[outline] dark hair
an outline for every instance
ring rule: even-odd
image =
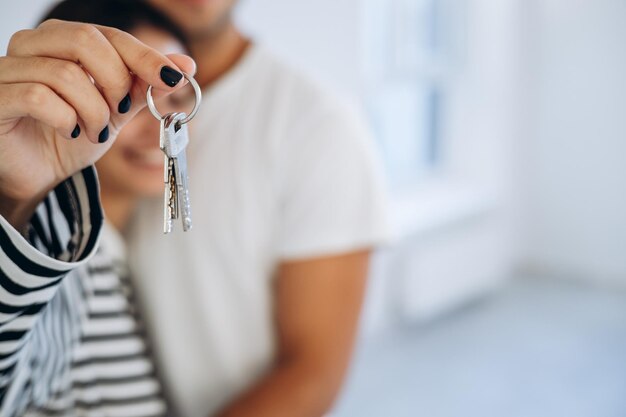
[[[141,25],[152,26],[163,30],[171,34],[187,46],[187,40],[182,30],[165,15],[142,0],[64,0],[48,11],[41,21],[56,19],[94,24],[112,27],[129,32]]]

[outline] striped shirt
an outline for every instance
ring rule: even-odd
[[[93,167],[89,167],[57,186],[39,207],[32,218],[26,238],[18,232],[0,215],[0,417],[25,416],[99,416],[142,417],[166,415],[166,408],[161,389],[133,301],[133,295],[124,263],[114,261],[104,247],[97,248],[103,222],[96,175]]]

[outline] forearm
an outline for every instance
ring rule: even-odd
[[[327,372],[313,364],[292,362],[276,366],[264,377],[225,408],[215,417],[322,417],[332,405],[340,385],[340,378],[331,372]]]
[[[215,417],[321,417],[329,411],[340,389],[349,363],[365,286],[369,256],[369,249],[349,253],[307,260],[285,262],[280,265],[275,284],[276,295],[275,299],[278,359],[276,366],[255,384],[226,407]]]

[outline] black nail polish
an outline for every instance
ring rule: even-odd
[[[99,143],[103,143],[107,141],[109,137],[109,126],[107,125],[100,133],[98,137],[98,139]]]
[[[131,101],[130,94],[127,94],[119,103],[118,108],[118,112],[121,114],[127,113],[130,109],[132,104]]]
[[[81,131],[80,127],[77,123],[74,129],[71,134],[71,137],[74,139],[78,137],[80,135]]]
[[[179,72],[168,66],[163,66],[160,72],[160,76],[164,83],[171,87],[176,86],[180,82],[183,77],[183,74]]]

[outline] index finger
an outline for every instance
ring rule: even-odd
[[[143,43],[131,35],[123,31],[114,28],[98,25],[94,25],[107,39],[116,50],[127,67],[131,72],[154,88],[164,90],[169,90],[174,87],[176,87],[183,78],[183,75],[177,66],[169,58]]]
[[[37,29],[20,31],[11,38],[7,52],[8,56],[40,56],[66,60],[81,64],[98,85],[107,100],[112,111],[116,110],[120,101],[128,92],[133,80],[132,73],[158,90],[173,91],[175,86],[183,79],[180,68],[173,61],[129,34],[117,29],[77,22],[68,22],[54,19],[43,22]]]

